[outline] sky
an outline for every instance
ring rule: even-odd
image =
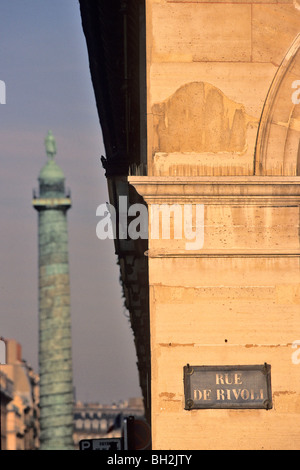
[[[0,336],[16,339],[22,346],[23,357],[38,373],[38,252],[37,213],[32,207],[32,190],[38,187],[38,174],[46,162],[44,141],[49,129],[53,132],[57,145],[56,161],[63,170],[66,178],[66,187],[71,189],[72,207],[68,213],[69,251],[71,293],[72,339],[74,382],[77,400],[107,404],[140,396],[134,342],[119,280],[119,270],[112,240],[99,240],[96,235],[96,208],[109,200],[106,179],[100,160],[105,153],[89,70],[87,49],[81,23],[78,0],[0,0],[0,79],[6,85],[6,102],[0,106]]]

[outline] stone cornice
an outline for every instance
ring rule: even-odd
[[[239,249],[233,250],[218,250],[214,250],[202,249],[198,251],[175,251],[157,250],[153,249],[145,252],[145,255],[149,258],[273,258],[300,258],[300,250],[259,250],[255,249],[243,250]]]
[[[41,210],[50,209],[69,209],[71,206],[71,199],[66,197],[67,198],[36,198],[32,200],[32,204],[35,209],[39,211]]]
[[[249,205],[274,204],[282,206],[300,205],[300,177],[238,176],[208,177],[160,177],[130,176],[128,179],[129,183],[134,186],[137,191],[145,200],[148,204],[200,203],[198,204]]]

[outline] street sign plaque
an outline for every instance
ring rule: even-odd
[[[110,450],[108,451],[122,450],[123,447],[122,442],[122,438],[109,438],[107,439],[87,439],[79,441],[79,449],[82,450]]]
[[[265,363],[264,365],[210,366],[192,366],[188,365],[184,367],[185,410],[199,409],[215,408],[247,409],[272,409],[271,379],[271,366]]]

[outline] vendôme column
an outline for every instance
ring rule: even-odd
[[[67,212],[71,205],[70,197],[65,196],[65,178],[61,169],[54,160],[56,153],[56,142],[50,130],[45,140],[47,160],[39,175],[39,196],[33,198],[33,206],[38,212],[39,266],[39,363],[40,385],[40,425],[41,429],[40,440],[42,450],[67,450],[73,448],[73,391],[72,368],[70,294],[68,250]]]

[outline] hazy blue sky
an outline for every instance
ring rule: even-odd
[[[132,331],[124,309],[118,269],[112,240],[100,241],[96,236],[96,207],[108,200],[106,181],[100,160],[104,151],[89,70],[86,44],[82,29],[78,0],[0,0],[0,79],[6,83],[6,104],[0,104],[1,201],[0,206],[0,297],[1,301],[0,324],[0,336],[16,338],[22,345],[24,358],[38,371],[38,359],[37,214],[31,205],[32,189],[38,187],[37,177],[46,160],[44,138],[50,128],[57,141],[57,163],[63,168],[66,178],[66,186],[71,188],[73,206],[68,215],[72,316],[74,382],[78,400],[107,403],[140,395]]]

